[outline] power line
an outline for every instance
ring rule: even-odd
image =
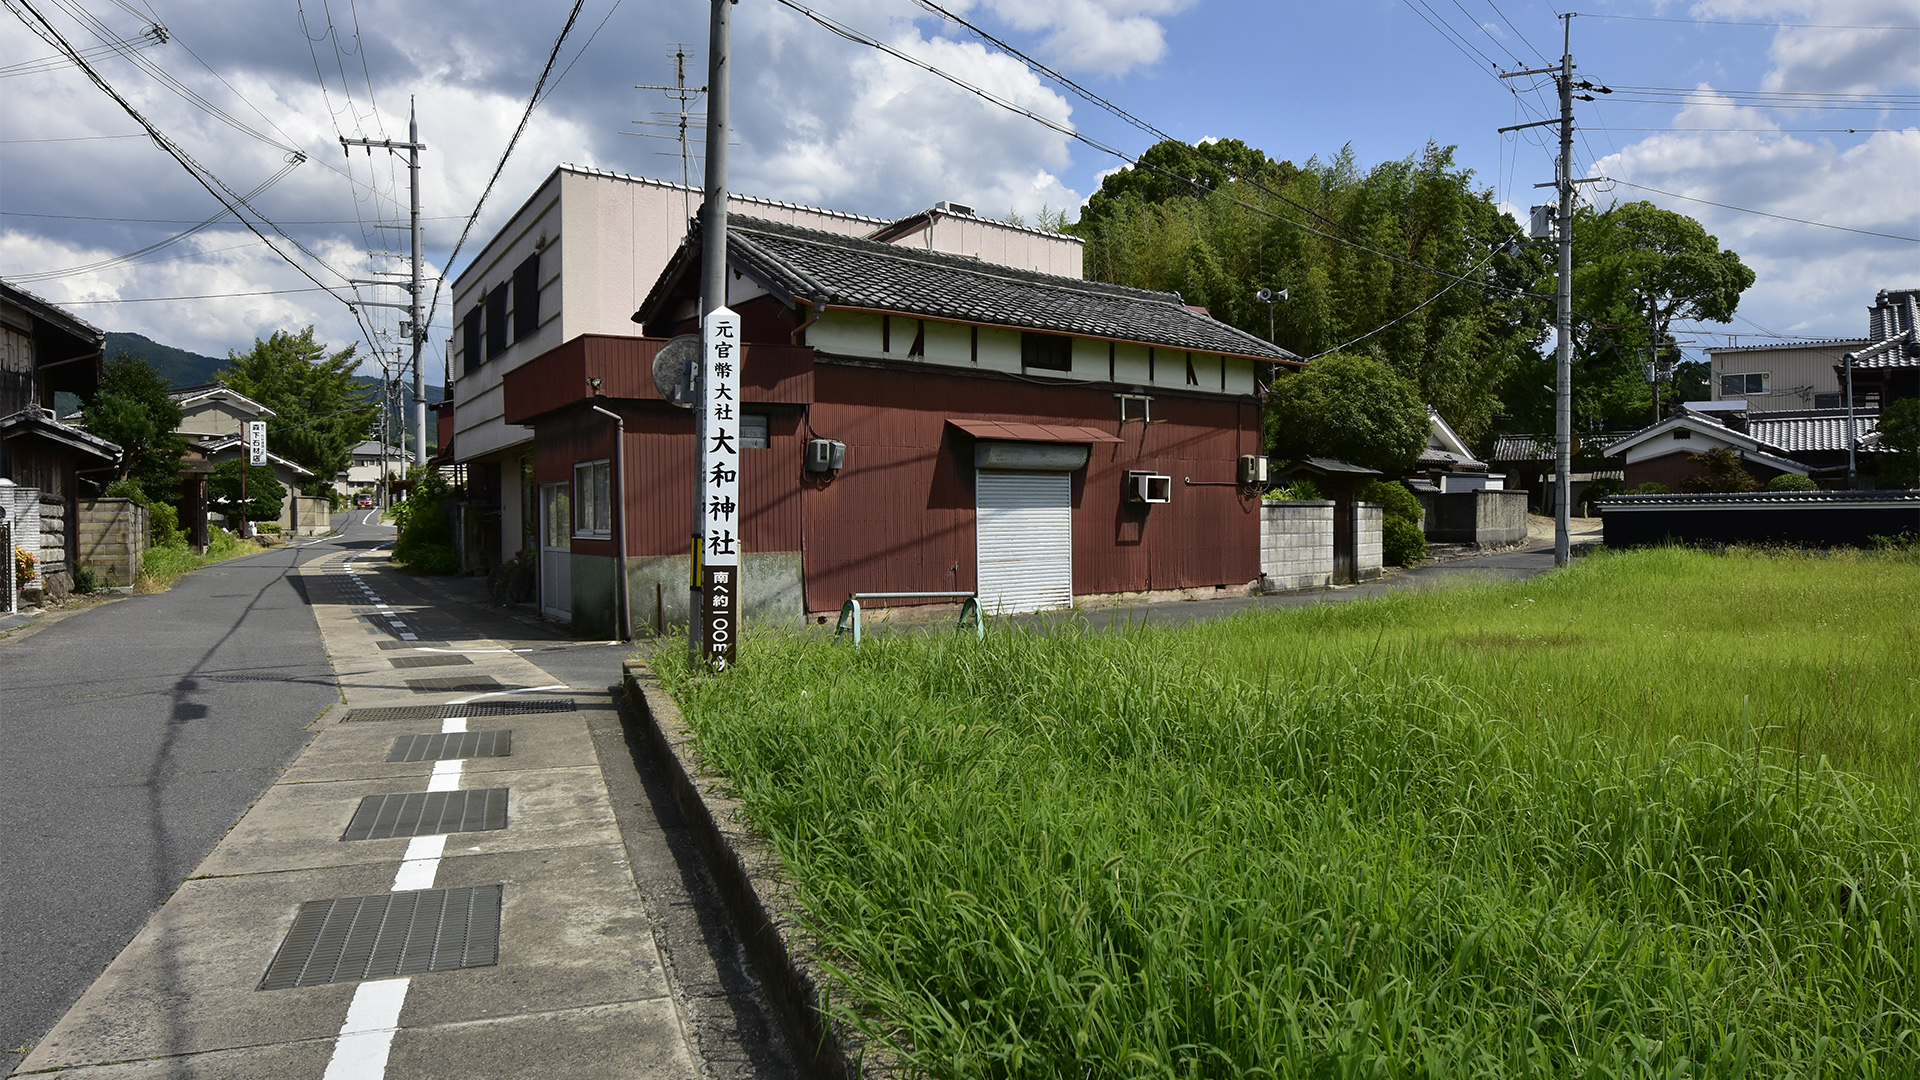
[[[50,214],[0,210],[0,216],[74,220],[168,224],[195,224],[194,219],[164,219],[137,217],[121,217],[86,215]],[[302,220],[282,219],[281,225],[332,225],[355,224],[355,219],[310,219]],[[404,222],[387,223],[376,222],[373,227],[387,229],[403,229],[409,226]],[[458,220],[464,215],[441,215],[431,217],[423,216],[422,220]],[[142,134],[139,138],[149,138]]]
[[[280,258],[306,278],[344,303],[349,302],[333,292],[310,271],[280,249],[255,224],[240,213],[236,206],[244,206],[263,222],[323,267],[345,279],[309,249],[289,235],[278,225],[254,209],[248,201],[189,155],[162,132],[103,78],[29,0],[6,0],[7,5],[18,13],[15,4],[32,14],[40,26],[28,25],[57,48],[69,55],[94,84],[105,92],[205,189]],[[372,347],[371,335],[357,308],[349,304],[349,309]],[[295,151],[298,161],[305,161],[305,154]]]
[[[159,297],[97,299],[83,300],[64,300],[59,302],[61,306],[69,306],[121,303],[163,302],[241,297],[323,292],[331,294],[331,290],[321,286],[291,289],[251,291]]]
[[[1717,25],[1763,27],[1782,29],[1870,30],[1891,31],[1920,31],[1920,26],[1910,25],[1883,25],[1792,23],[1772,21],[1727,20],[1625,15],[1621,14],[1576,13],[1583,18],[1704,25]]]
[[[1657,194],[1753,215],[1845,232],[1920,244],[1920,238],[1859,229],[1771,213],[1680,194],[1608,176],[1607,181]]]
[[[906,54],[866,34],[792,0],[776,0],[843,39],[881,51],[925,71],[1002,108],[1025,117],[1065,137],[1115,157],[1129,165],[1146,169],[1188,186],[1201,195],[1219,195],[1238,206],[1331,241],[1419,271],[1458,282],[1465,278],[1284,217],[1271,209],[1203,186],[1193,179],[1145,161],[972,84],[936,66]],[[1149,123],[1100,98],[930,0],[916,2],[997,45],[1035,70],[1044,72],[1096,104],[1126,118],[1131,123],[1165,141],[1180,141]],[[1317,211],[1266,187],[1256,178],[1244,176],[1223,165],[1220,171],[1281,202],[1345,232],[1345,226]],[[1528,292],[1482,282],[1482,286],[1513,295],[1541,297]]]
[[[487,198],[498,179],[541,98],[542,92],[552,71],[564,42],[574,26],[584,5],[584,0],[575,0],[569,15],[556,39],[518,125],[501,155],[444,266],[450,271],[481,212]],[[444,274],[436,282],[426,320],[430,323],[437,309],[438,299],[446,278]]]

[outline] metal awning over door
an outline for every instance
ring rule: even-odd
[[[976,472],[977,589],[982,610],[996,615],[1072,607],[1071,475],[1067,472],[982,470]]]

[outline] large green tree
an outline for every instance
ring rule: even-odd
[[[311,470],[316,478],[306,486],[307,494],[321,494],[350,463],[352,447],[367,438],[380,406],[369,389],[354,382],[355,346],[329,354],[325,346],[315,340],[311,325],[297,335],[277,331],[244,354],[232,352],[218,377],[229,387],[273,409],[277,416],[268,421],[268,443],[274,452]]]
[[[1903,488],[1920,487],[1920,399],[1907,398],[1890,403],[1880,414],[1877,427],[1879,446],[1886,453],[1879,466],[1878,485],[1883,488]]]
[[[148,499],[169,503],[178,496],[180,467],[187,443],[177,432],[182,419],[182,409],[170,395],[170,383],[144,359],[123,352],[106,363],[100,385],[81,411],[88,432],[119,445],[123,451],[117,479],[133,480]]]
[[[1550,320],[1551,290],[1539,287],[1549,265],[1541,249],[1519,246],[1520,228],[1453,158],[1453,149],[1430,145],[1419,154],[1362,171],[1350,150],[1300,166],[1273,160],[1233,139],[1196,146],[1164,141],[1143,154],[1142,163],[1108,176],[1074,228],[1086,240],[1088,277],[1182,294],[1220,319],[1258,336],[1268,337],[1270,314],[1275,342],[1305,357],[1339,348],[1375,357],[1401,376],[1469,441],[1481,441],[1502,409],[1501,391],[1524,365],[1536,365]],[[1271,310],[1255,296],[1261,288],[1288,289],[1291,297]]]
[[[1360,354],[1335,353],[1316,360],[1303,370],[1278,377],[1270,389],[1267,411],[1268,443],[1279,456],[1295,459],[1322,455],[1396,474],[1409,468],[1427,444],[1431,427],[1428,415],[1416,386],[1379,359]]]
[[[1663,367],[1672,363],[1678,351],[1671,325],[1676,322],[1730,322],[1743,292],[1754,283],[1756,274],[1694,219],[1643,201],[1577,210],[1574,223],[1574,410],[1581,427],[1596,421],[1607,427],[1634,427],[1653,422],[1653,391],[1645,367],[1657,352]],[[1662,391],[1662,413],[1670,402],[1689,396],[1707,396],[1699,370],[1681,364],[1674,384]]]

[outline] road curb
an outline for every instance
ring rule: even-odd
[[[727,793],[721,781],[703,772],[696,757],[693,735],[678,707],[643,660],[623,661],[623,684],[646,741],[700,850],[746,953],[747,960],[806,1074],[839,1080],[873,1080],[904,1075],[894,1055],[830,1015],[826,1007],[832,979],[812,954],[799,907],[778,854],[748,823],[742,802]]]

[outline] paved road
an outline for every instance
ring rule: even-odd
[[[135,596],[74,615],[0,647],[0,893],[0,1076],[51,1027],[308,741],[310,724],[340,697],[314,618],[288,570],[334,547],[327,541],[235,559],[191,574],[165,594]]]

